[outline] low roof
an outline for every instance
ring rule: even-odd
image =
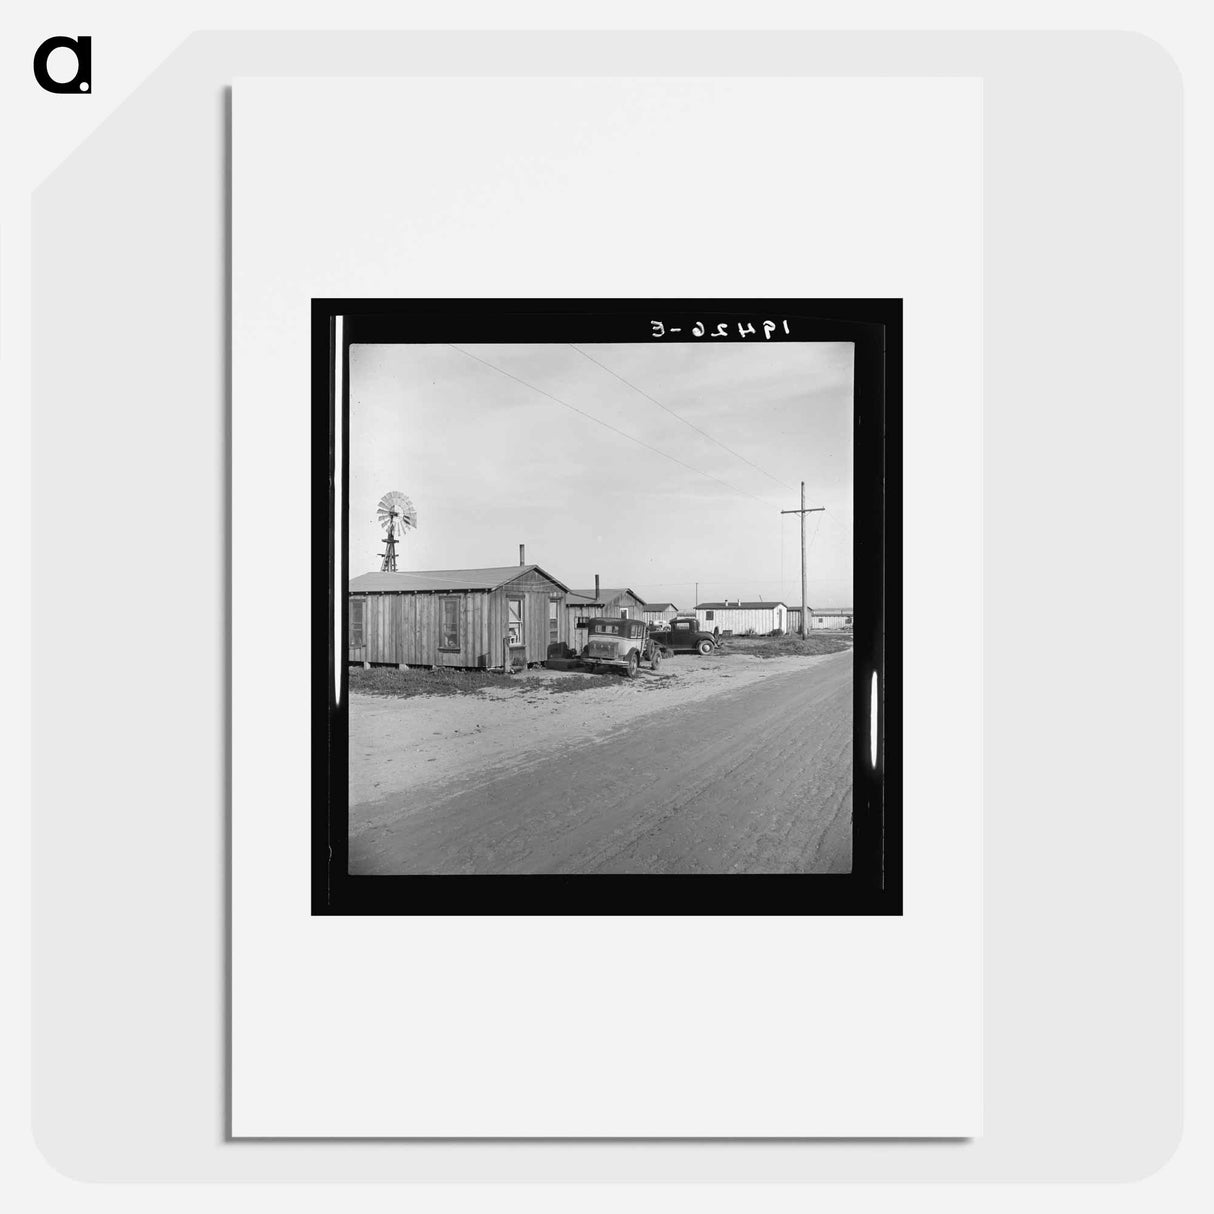
[[[651,611],[670,609],[677,610],[674,604],[670,602],[662,602],[658,603],[645,603],[645,609]]]
[[[611,588],[601,587],[596,598],[594,588],[578,588],[568,591],[572,595],[589,603],[601,602],[606,603],[629,594],[634,599],[641,605],[644,601],[629,588]]]
[[[809,614],[826,615],[849,615],[853,614],[853,609],[849,607],[843,608],[836,608],[808,607]]]
[[[724,602],[710,602],[698,604],[696,610],[768,610],[780,606],[787,607],[782,601],[740,602],[736,601]]]
[[[562,590],[568,590],[564,585],[537,565],[513,566],[455,570],[424,571],[371,572],[352,578],[349,583],[349,592],[409,592],[418,593],[463,590],[494,590],[506,585],[522,575],[534,572],[549,580]]]

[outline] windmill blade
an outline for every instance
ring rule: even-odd
[[[377,518],[382,528],[395,534],[403,535],[408,528],[417,526],[417,518],[416,511],[410,499],[399,491],[391,491],[382,497],[377,507]]]

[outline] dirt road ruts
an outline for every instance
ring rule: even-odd
[[[852,653],[844,652],[788,673],[608,731],[596,740],[565,748],[521,770],[478,774],[444,788],[440,799],[378,816],[376,823],[350,840],[351,873],[604,873],[847,872],[851,866],[852,751]]]

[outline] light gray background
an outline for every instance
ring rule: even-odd
[[[1162,1165],[1180,1135],[1180,80],[1165,52],[1136,35],[614,35],[276,34],[196,34],[34,194],[34,1121],[39,1146],[62,1172],[88,1179],[1134,1179]],[[235,75],[409,74],[978,75],[985,79],[986,232],[985,545],[986,1131],[975,1143],[226,1143],[227,256],[226,83]],[[83,527],[73,563],[60,559],[66,533]],[[1134,624],[1146,603],[1150,635]]]

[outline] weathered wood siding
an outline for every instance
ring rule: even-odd
[[[643,614],[646,621],[652,623],[662,621],[668,621],[674,618],[677,613],[676,608],[666,608],[661,610],[650,610],[646,609]]]
[[[637,619],[644,618],[644,602],[632,594],[622,594],[604,601],[604,615],[611,616],[620,616],[626,614],[628,618]]]
[[[575,652],[580,653],[588,642],[588,629],[577,627],[577,619],[598,618],[606,614],[605,608],[600,604],[567,604],[566,609],[568,643]]]
[[[557,642],[568,642],[568,627],[564,590],[535,571],[527,571],[492,594],[497,606],[496,631],[491,637],[492,665],[501,665],[502,651],[509,623],[508,599],[521,598],[523,605],[523,645],[514,647],[512,655],[515,664],[541,662],[547,659],[550,640],[549,621],[549,602],[556,599]]]
[[[523,645],[513,649],[514,664],[545,661],[549,642],[549,601],[557,600],[557,639],[565,642],[569,636],[563,589],[537,574],[529,573],[495,591],[378,592],[370,591],[350,596],[364,601],[364,645],[348,647],[348,661],[377,664],[487,668],[502,665],[504,640],[508,625],[508,597],[523,599]],[[441,647],[442,601],[449,598],[458,602],[459,647]]]
[[[362,662],[368,660],[365,656],[367,651],[366,640],[366,595],[350,595],[347,619],[347,626],[349,630],[349,637],[348,660],[352,662]],[[356,645],[354,631],[355,604],[360,604],[363,614],[362,643]]]

